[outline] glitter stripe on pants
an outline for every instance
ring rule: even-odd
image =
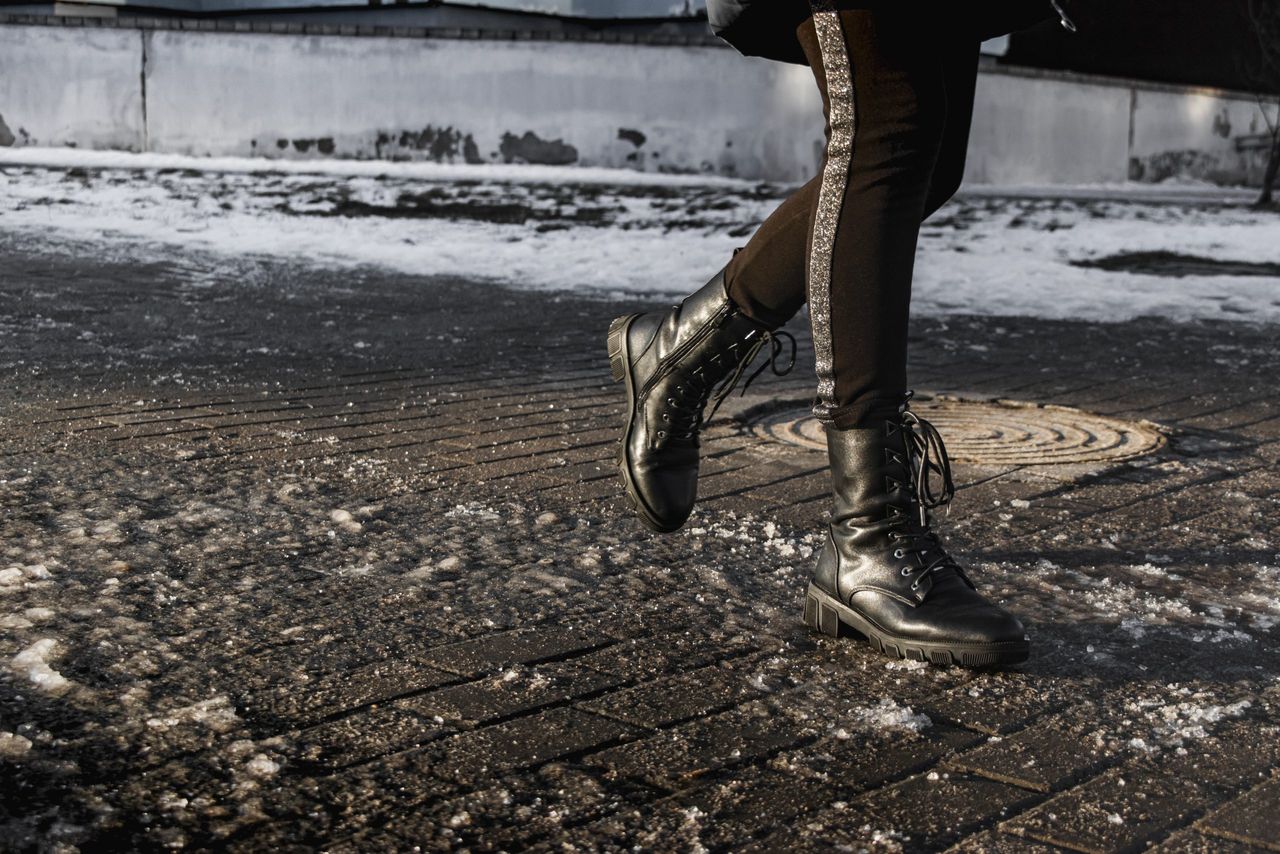
[[[829,137],[813,225],[808,270],[808,299],[815,352],[818,387],[814,415],[823,423],[831,423],[831,414],[837,407],[833,360],[830,301],[833,274],[835,240],[851,166],[856,132],[856,105],[851,65],[839,13],[830,9],[829,3],[814,2],[814,24],[821,52],[827,88]]]

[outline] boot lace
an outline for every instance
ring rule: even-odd
[[[777,376],[785,376],[794,368],[797,350],[795,338],[786,331],[753,332],[746,341],[730,343],[727,353],[715,353],[687,374],[683,382],[676,385],[667,399],[662,418],[669,426],[658,435],[660,439],[688,442],[694,440],[703,426],[712,418],[766,344],[770,346],[769,358],[741,385],[741,395],[768,368]],[[778,367],[784,348],[781,338],[790,342],[790,355],[785,367]],[[726,372],[722,367],[736,357],[736,365]],[[710,412],[703,416],[708,401],[714,402]]]
[[[963,577],[964,572],[946,551],[937,535],[930,527],[930,511],[948,504],[956,493],[949,460],[941,435],[933,425],[906,408],[913,393],[909,392],[900,410],[901,422],[890,428],[891,433],[901,431],[905,436],[908,459],[904,459],[892,448],[885,449],[889,460],[902,465],[908,473],[908,483],[891,482],[892,488],[906,487],[913,492],[911,504],[914,508],[891,505],[888,518],[890,525],[889,537],[896,545],[893,557],[900,559],[917,555],[918,560],[901,568],[902,575],[913,579],[910,589],[918,589],[922,579],[944,567],[951,568]]]

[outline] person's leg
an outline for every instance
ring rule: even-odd
[[[979,54],[977,39],[961,37],[945,41],[940,47],[947,112],[942,141],[925,204],[924,220],[928,219],[953,197],[960,187],[963,180],[975,101]]]
[[[934,533],[929,511],[949,501],[955,492],[944,445],[936,429],[909,410],[906,383],[907,319],[917,235],[928,206],[958,181],[956,162],[939,174],[948,109],[945,48],[955,31],[900,7],[836,12],[815,2],[815,15],[799,32],[815,73],[825,76],[828,146],[808,248],[808,292],[818,378],[817,418],[825,424],[834,498],[828,536],[806,593],[804,619],[811,626],[833,636],[848,627],[891,656],[975,666],[997,666],[1025,660],[1030,648],[1017,618],[980,595]]]
[[[808,238],[822,177],[821,172],[786,199],[759,227],[745,246],[736,252],[724,270],[729,295],[745,314],[763,324],[779,328],[798,312],[807,299]],[[940,46],[943,86],[947,108],[938,158],[930,179],[923,217],[927,219],[954,195],[963,177],[974,99],[978,55],[976,39],[956,38]],[[816,80],[825,100],[826,78],[820,74]]]
[[[782,204],[751,240],[709,284],[668,312],[620,317],[610,326],[608,345],[613,379],[626,383],[629,413],[619,458],[625,493],[645,525],[656,531],[671,531],[683,524],[695,502],[699,452],[697,448],[702,411],[713,385],[746,364],[761,346],[771,345],[771,355],[777,356],[781,345],[769,332],[787,322],[806,300],[807,240],[822,180],[821,174]],[[967,134],[967,113],[961,126],[965,132],[954,144],[944,129],[943,149],[958,148],[954,160],[962,166]],[[931,187],[938,205],[955,190]],[[944,87],[965,79],[962,73],[945,75]],[[826,77],[819,74],[818,84],[825,97]]]
[[[817,418],[838,428],[853,427],[875,410],[895,409],[905,393],[907,322],[916,243],[946,122],[947,107],[943,65],[938,54],[943,34],[906,9],[819,11],[801,27],[799,38],[816,76],[823,80],[828,143],[808,247],[808,293],[818,383]]]
[[[765,220],[743,247],[735,252],[725,269],[728,296],[748,315],[760,322],[775,327],[781,327],[796,314],[806,301],[807,239],[822,177],[820,173],[785,200]]]

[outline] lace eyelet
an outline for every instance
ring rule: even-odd
[[[661,439],[666,437],[666,435],[665,431],[658,431],[657,436],[657,438]]]
[[[909,577],[911,573],[911,566],[905,566],[900,569],[900,574],[905,577]]]
[[[913,582],[913,584],[909,586],[911,590],[916,590],[920,587],[918,582]]]
[[[905,556],[903,550],[899,548],[894,550],[893,555],[895,559],[901,559]]]

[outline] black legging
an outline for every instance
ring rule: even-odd
[[[838,429],[855,427],[896,409],[906,388],[907,327],[914,259],[920,222],[953,196],[962,178],[972,114],[979,40],[935,14],[926,16],[902,3],[895,8],[864,8],[816,12],[796,32],[822,93],[828,144],[821,173],[781,204],[730,262],[726,274],[730,297],[752,318],[771,326],[781,326],[809,300],[818,376],[817,417]]]

